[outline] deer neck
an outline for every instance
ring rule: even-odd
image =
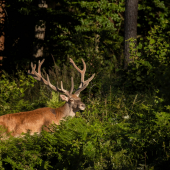
[[[74,117],[75,115],[75,111],[74,113],[73,109],[67,101],[62,107],[63,117],[69,116]]]

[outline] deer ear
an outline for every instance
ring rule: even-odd
[[[67,102],[68,102],[68,97],[67,97],[64,95],[60,95],[61,99]]]

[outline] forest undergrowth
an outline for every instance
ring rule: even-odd
[[[21,138],[14,138],[12,137],[7,140],[2,140],[0,144],[0,169],[59,169],[69,170],[73,169],[100,170],[106,169],[110,170],[137,169],[169,169],[169,152],[170,124],[169,122],[170,116],[169,112],[170,106],[165,104],[164,99],[159,97],[159,92],[158,90],[153,93],[137,93],[130,94],[120,89],[109,86],[107,91],[105,86],[105,92],[98,94],[98,98],[87,95],[90,88],[82,95],[83,100],[86,104],[86,110],[82,112],[78,112],[75,118],[67,118],[67,121],[61,122],[61,126],[53,125],[50,128],[51,132],[42,131],[40,135],[36,134],[32,136],[28,133]],[[4,73],[0,82],[1,89],[0,106],[0,115],[22,111],[33,110],[37,108],[48,106],[54,108],[58,107],[64,104],[59,98],[59,94],[51,91],[45,86],[20,72],[13,78]],[[99,95],[105,93],[106,96]],[[83,97],[85,95],[89,97]]]

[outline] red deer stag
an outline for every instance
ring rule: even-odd
[[[26,133],[29,129],[31,134],[34,134],[35,132],[40,133],[44,125],[45,126],[49,127],[48,126],[53,123],[59,125],[60,120],[63,120],[63,118],[69,116],[74,117],[76,112],[80,110],[84,110],[85,109],[85,105],[81,100],[79,97],[80,92],[84,90],[88,85],[90,81],[94,78],[95,74],[92,75],[88,80],[84,81],[84,78],[86,70],[86,65],[83,59],[82,60],[84,67],[83,71],[79,69],[71,58],[70,57],[70,61],[72,64],[81,75],[81,82],[79,88],[74,92],[76,93],[72,94],[74,87],[73,77],[71,77],[71,87],[70,91],[68,91],[63,88],[63,84],[61,80],[61,89],[55,86],[50,83],[49,77],[47,74],[47,80],[44,79],[41,74],[41,66],[45,60],[39,61],[38,70],[38,72],[36,72],[36,63],[33,67],[33,63],[31,63],[32,72],[28,71],[28,74],[32,76],[35,80],[41,81],[46,85],[47,85],[55,91],[61,92],[65,94],[66,95],[60,95],[61,99],[67,102],[62,106],[62,107],[54,109],[48,107],[36,109],[36,110],[24,112],[17,113],[0,116],[0,125],[6,129],[7,133],[11,131],[11,135],[15,137],[19,136],[22,132]]]

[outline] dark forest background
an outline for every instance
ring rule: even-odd
[[[75,90],[80,82],[80,77],[70,65],[69,58],[73,59],[78,66],[82,68],[81,57],[85,60],[87,67],[86,79],[95,72],[95,77],[86,90],[82,92],[81,97],[87,107],[85,111],[77,114],[76,118],[70,119],[53,128],[54,134],[43,131],[40,136],[36,135],[30,136],[28,131],[24,138],[14,138],[0,143],[0,165],[1,169],[84,169],[89,170],[94,169],[98,170],[125,169],[157,170],[170,168],[170,144],[170,115],[169,111],[170,95],[170,2],[166,0],[106,0],[92,1],[40,0],[0,0],[0,115],[31,110],[46,106],[54,108],[64,105],[59,98],[59,94],[54,92],[40,82],[27,75],[27,71],[31,69],[31,62],[37,64],[39,60],[45,59],[42,70],[45,79],[48,73],[51,83],[55,85],[62,80],[66,89],[70,89],[70,77],[74,76]]]

